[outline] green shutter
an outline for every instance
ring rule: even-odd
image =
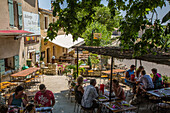
[[[10,26],[14,27],[14,13],[13,4],[13,0],[8,0],[9,10],[9,14],[10,22]]]
[[[5,72],[5,64],[4,59],[0,59],[0,73],[2,76]]]
[[[14,57],[14,68],[15,70],[19,69],[19,56],[17,55],[15,56]]]
[[[19,27],[21,30],[23,25],[22,24],[22,4],[20,3],[18,3],[18,19],[19,23]]]

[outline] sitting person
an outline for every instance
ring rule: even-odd
[[[140,78],[138,83],[140,83],[138,87],[138,90],[140,89],[145,92],[148,90],[150,90],[154,88],[154,85],[150,76],[148,75],[146,75],[146,71],[144,70],[142,70],[141,74],[141,78]],[[137,91],[138,92],[139,94],[139,91]]]
[[[26,107],[26,109],[25,113],[36,113],[35,108],[36,107],[32,104],[28,104]]]
[[[154,68],[151,70],[153,74],[154,75],[152,80],[154,84],[154,88],[157,89],[158,88],[162,88],[163,86],[162,78],[161,74],[157,73],[157,69],[155,68]]]
[[[0,113],[7,113],[8,111],[8,107],[6,105],[2,104],[0,104]]]
[[[123,88],[119,85],[119,81],[114,79],[112,82],[113,84],[112,85],[112,89],[114,92],[116,97],[118,97],[122,100],[125,100],[125,96]]]
[[[83,81],[83,77],[78,77],[77,79],[77,83],[75,87],[75,99],[80,105],[81,103],[82,98],[84,91],[84,90],[82,86]]]
[[[127,71],[125,75],[125,79],[130,80],[132,74],[134,74],[135,66],[136,65],[131,65],[129,70]]]
[[[137,93],[135,92],[135,88],[136,88],[134,83],[130,82],[131,80],[131,75],[135,75],[135,72],[134,71],[136,67],[134,66],[136,65],[131,65],[129,70],[126,72],[125,77],[125,83],[129,86],[133,88],[133,93]],[[130,80],[130,81],[129,82],[129,80]]]
[[[136,77],[139,78],[140,76],[141,71],[145,69],[144,68],[143,66],[139,66],[139,67],[136,72]]]
[[[37,92],[34,98],[34,102],[36,106],[43,107],[53,107],[55,103],[55,99],[53,93],[51,91],[47,90],[46,89],[45,85],[43,84],[42,83],[39,87],[40,91]],[[51,103],[52,100],[52,105]]]
[[[84,92],[81,103],[82,107],[89,109],[99,108],[99,104],[95,102],[97,101],[94,101],[95,99],[99,97],[99,96],[95,87],[96,83],[96,80],[95,79],[91,79],[90,81],[90,85],[87,86]],[[98,109],[98,113],[100,113],[100,109]]]
[[[26,94],[23,93],[24,88],[21,86],[17,86],[15,90],[15,93],[9,97],[8,104],[9,105],[21,106],[21,103],[25,104],[24,105],[25,107],[28,102],[28,99]]]

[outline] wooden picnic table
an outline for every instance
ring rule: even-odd
[[[12,86],[16,86],[17,84],[9,82],[1,82],[0,85],[0,91],[8,87]]]
[[[121,100],[116,100],[118,101],[114,101],[102,103],[104,106],[113,112],[121,112],[126,111],[138,109],[134,106],[127,103],[129,102]]]
[[[113,69],[112,72],[113,74],[118,73],[122,73],[126,71],[127,70],[117,69]],[[102,71],[103,74],[107,74],[107,75],[111,74],[111,70],[106,70],[108,71]]]
[[[40,68],[36,68],[33,67],[26,69],[19,72],[11,75],[11,77],[25,77],[29,75],[29,74],[33,74],[32,73],[37,71],[41,69]]]

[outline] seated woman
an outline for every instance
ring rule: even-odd
[[[21,106],[21,103],[25,104],[24,105],[25,107],[28,102],[27,95],[23,93],[24,88],[21,86],[17,86],[15,90],[15,93],[9,97],[8,104],[9,105]]]
[[[82,86],[83,82],[83,76],[82,78],[81,76],[77,78],[77,83],[75,87],[75,99],[80,105],[81,103],[82,98],[84,91],[84,90]]]
[[[139,67],[136,72],[136,77],[139,78],[140,76],[141,71],[145,69],[144,68],[143,66],[139,66]]]
[[[151,70],[153,74],[154,75],[152,80],[154,84],[154,88],[157,89],[158,88],[162,88],[163,86],[162,78],[161,74],[157,73],[157,69],[155,68],[154,68]]]
[[[112,89],[114,92],[116,97],[118,97],[122,100],[125,100],[125,96],[123,88],[119,85],[119,81],[114,79],[112,82]]]

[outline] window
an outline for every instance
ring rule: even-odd
[[[48,17],[46,15],[44,19],[46,20],[44,20],[45,24],[45,29],[48,29]]]
[[[64,49],[63,47],[63,51],[64,53]]]
[[[9,9],[9,23],[11,27],[19,27],[17,28],[22,29],[22,4],[21,3],[17,3],[17,2],[12,0],[8,0],[8,4],[9,6],[8,5]]]
[[[53,23],[55,23],[55,21],[56,21],[54,17],[53,18]]]
[[[55,56],[55,46],[53,46],[53,56]]]

